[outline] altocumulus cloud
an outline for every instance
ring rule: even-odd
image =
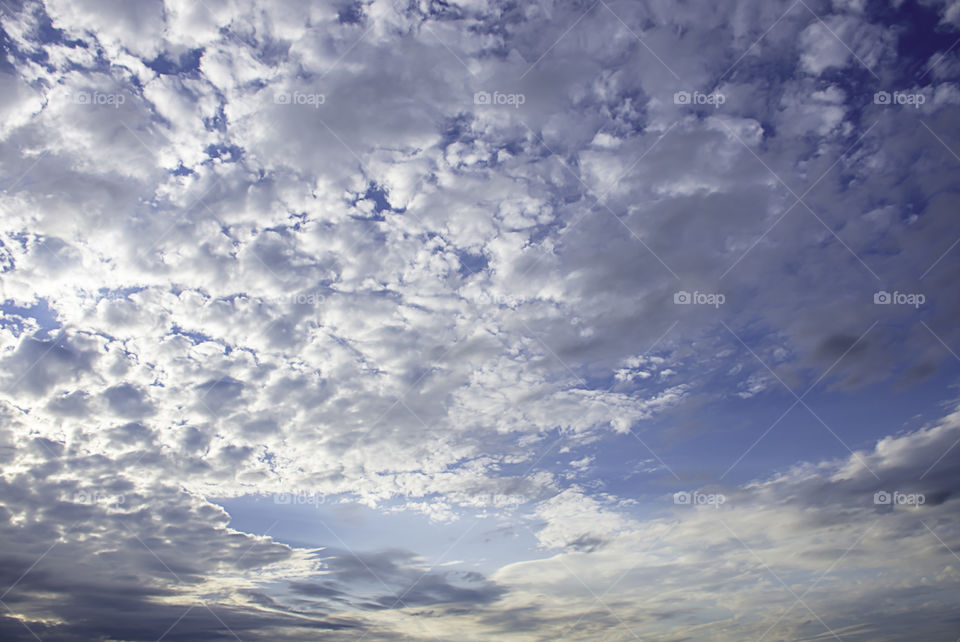
[[[0,5],[0,538],[0,634],[5,639],[518,639],[957,639],[955,605],[960,547],[956,507],[960,475],[958,236],[960,10],[946,1],[744,0],[707,6],[675,2],[455,2],[204,0],[8,0]]]

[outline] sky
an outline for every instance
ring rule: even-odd
[[[960,0],[529,0],[0,0],[0,639],[59,641],[725,640],[958,640],[960,630],[960,103]]]

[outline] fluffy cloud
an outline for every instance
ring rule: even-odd
[[[860,419],[857,395],[906,389],[904,407],[930,421],[930,404],[948,397],[957,343],[956,240],[956,8],[940,1],[878,9],[859,3],[739,2],[724,10],[667,3],[358,2],[25,0],[3,10],[0,123],[0,401],[4,415],[3,540],[18,541],[1,567],[10,580],[4,637],[154,639],[182,615],[167,637],[204,638],[230,628],[239,636],[299,639],[313,629],[377,638],[466,635],[711,637],[806,636],[893,637],[924,624],[933,638],[948,630],[931,616],[947,609],[934,592],[955,582],[953,500],[957,416],[897,438],[878,412]],[[474,570],[439,568],[416,552],[384,543],[354,552],[344,540],[310,548],[231,529],[220,500],[305,488],[342,503],[426,516],[425,529],[486,515],[541,547]],[[755,465],[769,407],[813,389],[847,406],[822,420],[843,447]],[[683,482],[729,498],[718,510],[664,506],[665,491]],[[919,510],[877,513],[871,495],[882,487],[927,497]],[[789,612],[785,610],[848,545],[847,563]],[[729,443],[698,449],[688,442],[703,422]],[[925,299],[920,305],[875,303],[882,292]],[[875,606],[909,594],[912,610]],[[916,556],[905,571],[896,545]]]

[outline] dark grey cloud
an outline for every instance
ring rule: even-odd
[[[52,338],[32,337],[25,337],[14,352],[3,359],[4,383],[6,389],[12,392],[21,392],[34,396],[39,396],[45,394],[58,384],[76,382],[78,376],[91,371],[98,355],[94,343],[89,336],[61,333]]]
[[[321,582],[299,582],[291,584],[291,589],[305,596],[344,603],[352,603],[366,609],[391,609],[459,604],[469,608],[493,602],[507,591],[476,572],[434,570],[416,561],[412,552],[399,550],[357,553],[329,550],[333,555],[323,557],[323,568],[327,579]]]

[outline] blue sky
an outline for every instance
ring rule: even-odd
[[[957,640],[960,537],[956,506],[960,466],[960,300],[956,277],[960,264],[960,3],[953,0],[738,0],[717,5],[660,0],[535,1],[7,0],[0,2],[0,593],[0,638],[15,640],[391,640],[410,639],[519,640]]]

